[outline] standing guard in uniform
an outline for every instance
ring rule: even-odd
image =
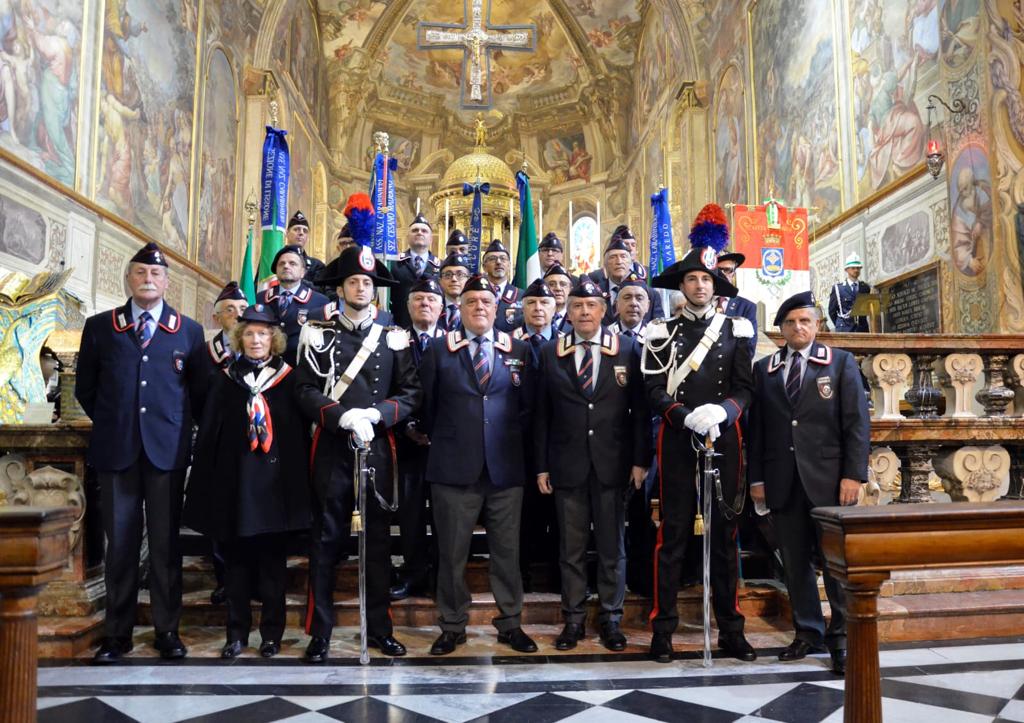
[[[826,645],[836,674],[846,673],[846,592],[825,565],[823,570],[824,586],[832,616],[827,628],[821,606],[812,554],[820,550],[820,538],[810,513],[813,507],[856,504],[866,476],[870,445],[870,419],[857,362],[851,353],[815,342],[818,318],[813,295],[808,291],[794,295],[782,303],[774,320],[786,340],[786,347],[759,361],[754,367],[754,400],[748,426],[751,499],[770,507],[784,564],[784,576],[791,603],[795,640],[778,656],[781,661],[798,660]]]
[[[522,323],[522,302],[523,290],[517,287],[509,281],[508,277],[510,266],[510,255],[508,250],[499,239],[493,239],[484,252],[482,259],[482,267],[487,278],[497,290],[498,296],[498,308],[495,323],[495,327],[503,331],[511,333]]]
[[[283,358],[291,366],[295,366],[300,330],[307,320],[322,316],[324,307],[329,303],[327,297],[314,290],[309,282],[303,278],[304,270],[304,254],[299,246],[286,245],[277,252],[272,263],[272,267],[278,282],[257,293],[256,302],[273,310],[282,323],[288,342]]]
[[[833,285],[829,295],[828,312],[836,332],[844,333],[865,333],[869,331],[868,320],[866,316],[855,317],[851,315],[852,309],[858,295],[864,293],[870,293],[870,286],[859,278],[863,269],[863,263],[857,253],[850,253],[844,265],[844,269],[847,276],[846,280]]]
[[[144,511],[149,545],[149,583],[156,648],[164,659],[183,658],[187,651],[178,634],[182,597],[182,562],[179,535],[185,473],[190,460],[193,414],[198,415],[205,386],[204,338],[201,326],[172,308],[163,298],[168,285],[168,264],[157,244],[149,243],[131,258],[126,276],[131,296],[123,306],[89,317],[84,324],[78,358],[75,395],[93,425],[86,462],[97,471],[105,537],[106,635],[93,660],[98,663],[115,663],[133,649]]]
[[[572,329],[567,317],[568,296],[574,284],[574,280],[571,274],[560,264],[556,263],[544,273],[543,280],[551,291],[555,300],[555,307],[552,319],[552,327],[558,333],[563,333]]]
[[[615,306],[617,320],[608,327],[609,332],[613,334],[621,334],[642,343],[644,341],[647,325],[646,317],[650,307],[650,302],[653,295],[651,290],[644,281],[631,272],[629,276],[619,286],[619,291]]]
[[[430,440],[420,427],[417,408],[396,433],[397,457],[400,481],[400,504],[398,512],[403,563],[398,582],[390,591],[391,600],[399,600],[416,595],[432,594],[433,586],[429,584],[432,567],[436,572],[436,535],[428,541],[427,526],[433,527],[431,511],[427,506],[429,498],[429,485],[424,477]],[[437,280],[431,276],[424,276],[411,287],[407,302],[411,325],[407,330],[415,364],[417,369],[432,340],[447,333],[439,322],[442,306],[443,292]]]
[[[367,492],[365,509],[361,510],[369,564],[366,571],[368,643],[388,656],[405,655],[405,647],[394,638],[389,606],[391,563],[390,544],[391,501],[396,500],[397,475],[393,428],[408,417],[420,402],[421,394],[406,330],[375,324],[370,310],[377,286],[393,286],[393,281],[385,266],[374,258],[369,246],[353,247],[343,252],[338,277],[327,281],[336,285],[345,308],[325,322],[314,322],[303,329],[296,384],[299,403],[305,416],[315,424],[312,445],[313,516],[309,560],[309,581],[306,629],[311,638],[306,650],[306,660],[317,663],[326,661],[335,619],[333,597],[336,565],[341,561],[350,534],[355,492],[353,488],[354,444],[370,447],[369,465],[376,470],[376,481]]]
[[[450,253],[441,265],[439,277],[439,283],[444,293],[443,308],[439,323],[447,331],[457,330],[461,324],[461,317],[459,308],[460,296],[465,285],[470,276],[469,267],[470,263],[467,256],[457,253]]]
[[[735,296],[736,289],[715,271],[716,256],[713,237],[726,232],[715,223],[698,224],[691,236],[694,246],[685,257],[652,280],[655,288],[680,289],[688,299],[680,317],[648,325],[643,357],[643,370],[652,411],[663,419],[657,443],[661,520],[655,549],[651,657],[659,662],[671,662],[672,635],[678,625],[677,594],[687,544],[704,525],[695,522],[702,509],[699,500],[705,494],[717,494],[706,489],[697,465],[707,439],[714,443],[715,459],[722,481],[722,499],[714,500],[710,529],[711,543],[711,600],[719,631],[718,646],[732,656],[749,662],[757,656],[743,634],[744,618],[737,608],[738,554],[735,519],[738,493],[746,494],[740,479],[740,437],[738,420],[749,405],[752,391],[751,352],[748,340],[754,331],[747,319],[727,317],[715,311],[714,296]]]
[[[303,277],[310,286],[318,285],[320,276],[325,266],[322,260],[313,257],[305,251],[309,240],[310,229],[308,220],[300,209],[292,216],[287,225],[285,245],[297,246],[302,252],[304,273]]]
[[[541,276],[544,277],[551,268],[557,265],[560,266],[564,263],[564,247],[561,241],[558,237],[555,232],[547,232],[538,245],[538,255],[541,271]]]
[[[637,239],[627,224],[617,226],[611,235],[610,240],[620,239],[629,250],[632,262],[631,265],[631,271],[642,281],[646,282],[648,278],[648,270],[637,258]]]
[[[560,543],[562,609],[565,625],[554,646],[559,650],[573,649],[584,636],[587,592],[586,553],[592,524],[597,550],[597,585],[600,602],[599,627],[602,644],[611,651],[623,651],[628,643],[620,628],[625,596],[624,504],[627,485],[642,486],[650,459],[650,419],[636,345],[628,339],[609,333],[601,324],[607,302],[598,287],[587,278],[572,290],[569,304],[574,331],[543,347],[538,378],[537,408],[532,422],[537,486],[542,495],[554,494]]]
[[[417,215],[410,225],[407,236],[408,248],[392,265],[392,275],[398,284],[392,291],[390,297],[390,309],[396,325],[408,328],[411,324],[407,302],[411,287],[419,282],[425,276],[437,276],[440,270],[441,260],[431,252],[432,229],[425,216]]]
[[[590,273],[589,276],[605,295],[608,302],[604,322],[607,326],[615,321],[615,306],[620,285],[635,273],[634,264],[630,250],[622,238],[613,235],[612,239],[606,247],[603,256],[603,267]],[[651,294],[651,306],[646,315],[646,321],[663,316],[660,294]]]
[[[493,328],[497,302],[494,288],[483,276],[475,276],[467,282],[460,298],[462,327],[432,342],[419,368],[424,390],[424,424],[431,441],[426,474],[431,486],[439,552],[437,599],[442,631],[430,650],[433,655],[450,654],[464,640],[472,599],[464,577],[474,528],[482,511],[488,537],[490,583],[500,615],[492,621],[498,630],[498,641],[520,652],[536,652],[537,646],[521,628],[523,593],[518,557],[523,486],[527,471],[524,461],[532,400],[528,346]]]

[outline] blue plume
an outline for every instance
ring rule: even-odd
[[[692,247],[710,247],[714,249],[716,253],[720,253],[727,247],[729,239],[727,227],[723,224],[706,221],[694,225],[689,235]]]

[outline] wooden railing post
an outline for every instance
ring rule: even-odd
[[[840,582],[847,592],[847,656],[846,685],[851,694],[847,694],[845,699],[844,718],[845,723],[882,723],[880,671],[878,648],[878,612],[877,601],[881,585],[890,576],[886,574],[856,574]]]

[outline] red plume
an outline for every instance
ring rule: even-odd
[[[343,212],[346,217],[350,217],[352,209],[357,209],[365,211],[373,211],[373,207],[370,199],[368,195],[360,192],[352,194],[349,198]]]
[[[698,214],[693,223],[693,227],[703,222],[707,222],[719,225],[727,225],[727,219],[724,210],[717,204],[711,203],[704,206]]]

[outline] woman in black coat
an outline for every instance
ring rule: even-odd
[[[242,351],[238,358],[212,379],[204,410],[183,517],[186,525],[220,542],[224,552],[228,617],[223,659],[236,658],[247,645],[252,622],[250,596],[255,583],[262,605],[260,624],[262,657],[277,655],[285,626],[285,600],[288,533],[310,527],[307,426],[295,402],[293,369],[280,358],[287,340],[275,316],[261,305],[248,306],[231,334],[231,348]]]

